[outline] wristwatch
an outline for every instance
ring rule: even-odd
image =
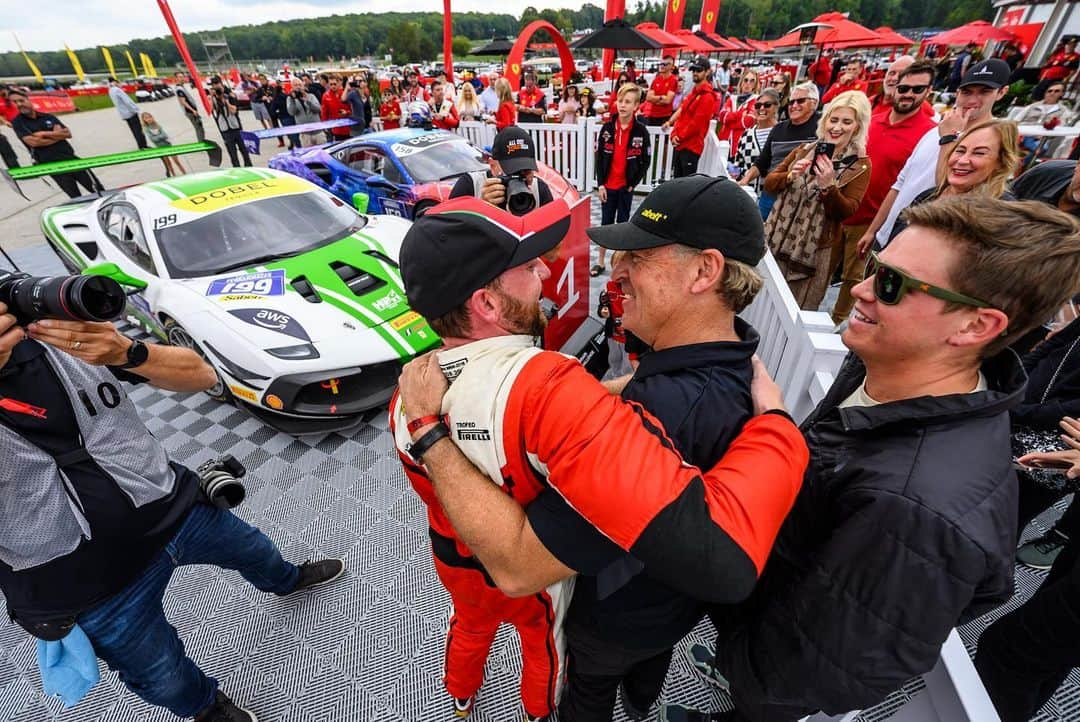
[[[948,134],[940,137],[939,140],[939,146],[943,146],[948,145],[954,142],[958,139],[958,134]]]
[[[137,340],[133,340],[127,352],[127,361],[119,367],[122,369],[131,369],[139,366],[143,364],[148,360],[149,352],[147,345],[141,341]]]
[[[446,423],[440,420],[440,421],[413,443],[407,445],[406,450],[417,462],[421,462],[423,455],[429,451],[438,441],[445,437],[450,437],[450,431]]]

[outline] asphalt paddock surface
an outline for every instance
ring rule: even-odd
[[[327,556],[343,556],[349,568],[345,577],[327,587],[291,598],[262,595],[234,573],[207,566],[178,569],[163,604],[192,658],[236,700],[255,711],[262,722],[440,721],[453,719],[449,699],[440,686],[443,634],[450,610],[449,600],[435,576],[426,531],[426,511],[402,474],[381,412],[347,432],[295,438],[275,431],[239,408],[220,404],[200,394],[174,394],[140,386],[129,390],[147,425],[178,461],[193,466],[227,451],[246,464],[248,497],[235,512],[267,533],[291,562]],[[150,707],[123,688],[116,675],[103,668],[102,682],[76,707],[65,711],[59,701],[42,696],[34,641],[13,623],[0,622],[0,720],[27,722],[164,722],[176,719],[166,711]],[[35,179],[21,184],[30,202],[0,185],[0,243],[28,273],[64,273],[37,226],[40,210],[67,199],[56,187]],[[518,699],[520,664],[516,634],[504,626],[495,640],[473,717],[478,722],[520,722],[523,716]],[[112,108],[61,117],[72,130],[76,152],[83,157],[135,148],[131,134]],[[698,681],[681,652],[690,642],[711,640],[709,623],[703,623],[679,646],[663,692],[664,699],[720,710],[729,707],[728,699]],[[1030,597],[1046,574],[1017,567],[1017,596],[1000,610],[960,629],[970,652],[988,622]],[[1077,670],[1035,719],[1041,722],[1080,720],[1080,674]],[[101,169],[98,174],[108,188],[158,179],[165,173],[159,160]],[[173,97],[141,106],[154,114],[176,143],[194,141],[194,132]],[[859,718],[868,722],[883,720],[922,686],[917,679]],[[207,170],[206,157],[200,155],[181,158],[188,169]],[[1041,516],[1028,537],[1047,527],[1060,508]],[[242,114],[245,128],[258,127],[249,111]],[[209,139],[218,138],[211,119],[204,119]],[[257,165],[265,165],[268,155],[253,157]]]

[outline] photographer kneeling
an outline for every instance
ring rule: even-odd
[[[534,141],[528,132],[516,126],[509,126],[498,132],[493,142],[490,159],[490,170],[463,175],[456,182],[449,197],[474,196],[515,215],[523,215],[552,201],[553,196],[548,185],[536,175],[537,167]]]
[[[236,570],[258,589],[283,595],[330,581],[344,572],[340,559],[294,565],[283,560],[272,540],[228,511],[208,502],[193,471],[169,460],[165,447],[147,430],[119,381],[146,383],[170,391],[201,392],[215,383],[215,371],[191,349],[136,342],[122,336],[108,320],[121,314],[124,292],[113,280],[92,276],[42,280],[0,272],[0,455],[5,461],[0,479],[0,585],[10,616],[38,641],[43,684],[72,705],[97,681],[97,657],[105,661],[130,690],[147,702],[202,722],[254,722],[256,716],[236,706],[191,659],[163,611],[162,598],[176,566],[205,563]]]

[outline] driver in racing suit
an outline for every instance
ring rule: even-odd
[[[569,601],[570,583],[565,567],[551,573],[552,582],[541,594],[521,594],[504,582],[496,559],[467,544],[474,535],[463,530],[470,516],[500,524],[484,511],[510,499],[524,507],[550,484],[595,525],[601,518],[611,540],[635,554],[658,579],[691,582],[698,596],[714,601],[739,601],[753,588],[781,524],[798,492],[809,455],[798,429],[782,411],[762,414],[748,422],[723,459],[707,474],[684,463],[658,422],[638,405],[624,402],[596,382],[575,359],[534,346],[546,323],[538,304],[541,282],[551,274],[539,257],[557,247],[570,227],[567,204],[560,199],[518,218],[471,198],[461,198],[433,208],[410,229],[401,249],[401,269],[411,307],[425,316],[447,344],[436,360],[452,383],[438,414],[418,414],[395,397],[390,408],[391,429],[408,477],[427,505],[437,571],[456,605],[447,640],[445,682],[460,717],[470,713],[490,643],[500,622],[514,623],[521,635],[523,659],[522,696],[529,719],[541,719],[554,709],[561,677],[562,647],[561,618]],[[445,451],[447,436],[494,482],[467,501],[474,509],[443,509],[442,480],[433,484],[423,463],[424,454]],[[604,483],[620,508],[587,494],[587,486]]]

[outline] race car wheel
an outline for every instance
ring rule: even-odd
[[[173,319],[167,319],[165,323],[165,329],[169,343],[175,346],[192,349],[214,369],[216,380],[215,384],[204,392],[217,401],[232,402],[232,395],[220,374],[210,361],[205,353],[199,346],[188,332]]]
[[[425,200],[417,203],[414,209],[414,219],[419,218],[428,212],[433,207],[436,205],[433,201]]]

